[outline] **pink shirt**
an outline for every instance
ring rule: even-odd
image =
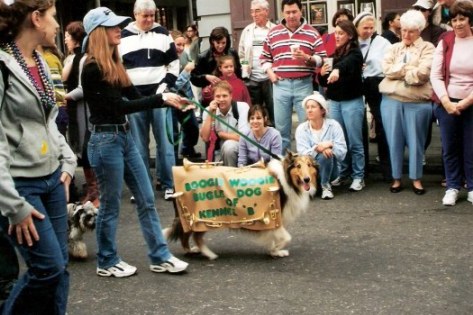
[[[443,41],[440,41],[435,51],[431,71],[431,82],[436,95],[440,98],[447,94],[450,98],[463,99],[470,95],[473,95],[473,61],[473,37],[461,38],[455,37],[455,41],[450,66],[450,79],[448,87],[445,87],[445,82],[442,73],[444,59],[443,52]]]

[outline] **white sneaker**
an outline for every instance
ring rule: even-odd
[[[365,186],[364,180],[362,179],[353,179],[353,180],[349,188],[350,191],[361,191]]]
[[[338,187],[344,185],[345,185],[346,181],[346,178],[338,177],[336,179],[330,182],[331,186]]]
[[[132,266],[123,261],[120,261],[120,262],[113,266],[106,269],[98,268],[97,268],[96,272],[98,276],[107,277],[113,276],[119,278],[124,277],[128,277],[136,273],[137,269],[135,266]]]
[[[334,197],[330,184],[326,184],[328,185],[322,185],[322,193],[321,198],[325,200],[333,199]]]
[[[471,202],[473,205],[473,191],[469,191],[471,192],[468,192],[467,201]]]
[[[174,256],[172,256],[169,260],[158,265],[150,265],[150,270],[154,272],[160,273],[164,272],[175,273],[181,273],[185,271],[189,264],[179,259]]]
[[[447,190],[442,200],[443,205],[447,206],[451,206],[455,205],[457,200],[458,200],[459,190],[451,188]]]
[[[172,188],[168,188],[165,190],[164,197],[165,200],[169,200],[173,197],[174,191]]]

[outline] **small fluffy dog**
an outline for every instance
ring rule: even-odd
[[[93,231],[95,227],[98,210],[91,201],[87,201],[85,204],[77,203],[71,203],[67,204],[69,232],[68,241],[68,248],[70,257],[77,259],[86,259],[88,256],[87,247],[83,239],[83,235],[88,231]]]
[[[281,161],[274,159],[268,163],[269,172],[277,179],[281,187],[279,191],[282,211],[282,225],[276,229],[260,231],[252,231],[244,229],[257,243],[265,247],[271,256],[276,257],[285,257],[289,255],[289,251],[284,249],[287,244],[291,241],[291,236],[286,229],[285,226],[292,222],[301,214],[307,210],[311,197],[315,195],[317,186],[317,169],[315,161],[309,156],[300,156],[289,151],[285,158]],[[204,236],[205,232],[192,232],[184,233],[179,217],[175,217],[172,227],[164,229],[164,235],[171,241],[175,241],[180,240],[184,250],[188,253],[200,253],[211,260],[219,257],[207,247],[204,242]],[[191,248],[189,242],[191,235],[197,247]]]

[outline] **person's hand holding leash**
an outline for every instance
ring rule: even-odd
[[[168,105],[184,112],[195,108],[195,106],[186,98],[184,98],[174,93],[164,93],[162,94],[164,102]]]

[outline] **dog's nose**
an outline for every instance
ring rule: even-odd
[[[305,177],[303,180],[306,184],[310,182],[310,177]]]

